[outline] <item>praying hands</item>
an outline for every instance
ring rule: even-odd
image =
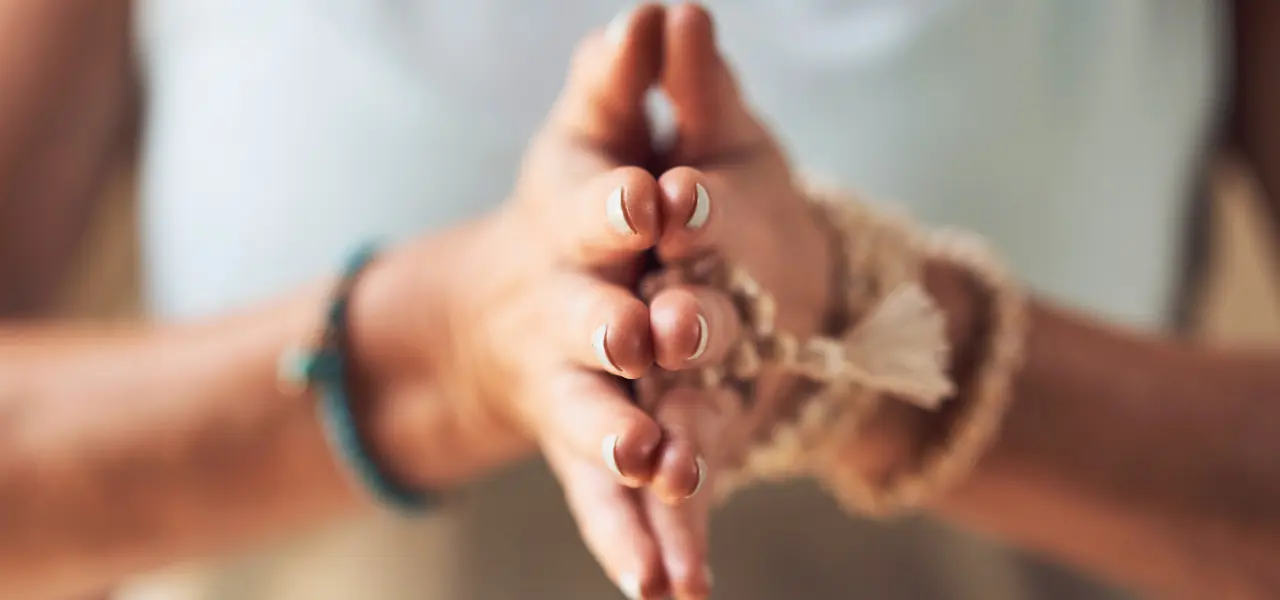
[[[802,185],[779,142],[750,107],[717,47],[711,16],[698,6],[643,4],[580,42],[559,100],[529,144],[517,182],[500,209],[440,234],[419,236],[341,274],[233,315],[197,322],[117,326],[5,323],[0,334],[0,596],[43,598],[99,590],[131,575],[188,558],[222,553],[397,498],[421,509],[453,489],[541,451],[558,478],[587,545],[619,588],[629,597],[701,600],[713,590],[708,522],[713,505],[738,486],[760,479],[816,477],[851,511],[925,510],[1135,588],[1170,595],[1261,598],[1278,588],[1280,465],[1273,461],[1280,359],[1270,353],[1221,351],[1118,330],[1026,297],[988,253],[841,194]],[[676,120],[674,145],[658,149],[644,107],[653,88],[666,95]]]

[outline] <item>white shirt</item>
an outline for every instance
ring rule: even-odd
[[[1174,286],[1184,204],[1191,198],[1194,170],[1218,108],[1223,11],[1210,0],[726,0],[708,2],[718,20],[721,41],[750,97],[799,165],[880,198],[896,200],[926,221],[964,225],[988,236],[1030,286],[1054,298],[1136,326],[1160,326]],[[352,244],[371,235],[402,237],[441,227],[496,206],[510,190],[523,148],[561,86],[571,49],[585,31],[607,22],[624,3],[593,0],[524,3],[513,0],[145,0],[139,4],[138,29],[148,93],[144,172],[145,251],[150,305],[162,316],[195,316],[250,302],[330,271]],[[955,583],[954,547],[983,545],[918,524],[885,529],[843,517],[812,490],[770,490],[748,495],[721,514],[712,540],[721,591],[738,598],[788,597],[806,590],[820,597],[984,597],[1012,579],[971,588]],[[613,593],[581,547],[554,486],[540,468],[531,467],[479,487],[440,530],[418,540],[450,555],[450,567],[434,569],[408,597],[422,597],[422,586],[445,591],[438,598],[500,599]],[[512,520],[516,503],[552,515],[535,523]]]

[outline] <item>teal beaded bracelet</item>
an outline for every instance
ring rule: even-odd
[[[433,494],[409,489],[398,484],[387,476],[369,454],[357,427],[346,385],[348,334],[348,309],[353,288],[359,276],[377,253],[375,244],[365,244],[352,253],[346,262],[325,318],[325,328],[318,343],[309,348],[291,349],[283,354],[279,365],[281,382],[296,389],[315,389],[319,397],[317,412],[329,444],[348,472],[381,503],[403,513],[419,513],[433,505],[436,499]]]

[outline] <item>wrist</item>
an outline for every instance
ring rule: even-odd
[[[404,393],[409,365],[415,360],[408,336],[396,334],[396,323],[410,323],[403,301],[410,283],[398,275],[398,251],[393,250],[379,257],[370,265],[353,291],[349,306],[348,337],[348,382],[356,425],[371,457],[391,480],[411,489],[423,489],[429,487],[411,458],[419,452],[417,437],[406,419],[398,418],[400,410],[396,397]]]
[[[926,290],[937,303],[945,315],[946,334],[950,349],[950,370],[953,379],[962,384],[980,350],[979,346],[985,329],[986,294],[970,272],[959,266],[942,261],[934,260],[926,263],[923,277]]]
[[[450,388],[448,351],[453,347],[449,308],[455,264],[448,259],[463,254],[456,246],[468,239],[459,232],[416,242],[389,250],[370,266],[352,295],[350,329],[351,379],[358,424],[375,458],[390,477],[414,489],[447,489],[468,482],[529,452],[529,443],[491,415],[473,393]]]
[[[981,345],[985,329],[984,316],[985,294],[972,275],[959,266],[939,261],[929,261],[924,267],[923,282],[927,292],[944,312],[950,355],[949,373],[957,388],[956,396],[944,403],[939,411],[925,410],[909,403],[892,399],[880,403],[864,424],[862,432],[846,450],[846,458],[871,482],[888,481],[898,473],[916,471],[932,443],[945,437],[959,407],[963,405],[971,373],[981,354]]]

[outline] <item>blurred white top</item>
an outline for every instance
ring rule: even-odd
[[[1030,285],[1055,298],[1134,325],[1161,325],[1176,277],[1182,218],[1198,162],[1218,104],[1223,18],[1211,0],[726,0],[708,2],[719,21],[721,40],[750,96],[799,164],[880,198],[896,200],[927,221],[965,225],[990,237]],[[522,149],[560,87],[571,49],[583,32],[607,22],[624,3],[593,0],[522,2],[511,0],[145,0],[139,3],[139,38],[149,92],[144,185],[145,250],[150,304],[162,316],[201,315],[258,299],[332,270],[352,244],[370,235],[401,237],[477,215],[501,201],[513,183]],[[457,534],[458,555],[487,561],[438,578],[476,579],[460,599],[549,597],[577,587],[509,588],[473,575],[488,567],[528,583],[541,568],[566,581],[579,571],[599,581],[565,519],[547,544],[569,544],[572,561],[525,544],[519,533],[488,539],[470,529]],[[799,549],[773,534],[790,556],[776,572],[754,564],[719,578],[772,577],[783,592],[796,589],[794,581],[859,580],[830,588],[867,591],[877,574],[834,557],[797,559]],[[895,538],[891,547],[842,546],[843,560],[929,562],[932,555]],[[561,513],[553,486],[536,477],[508,494]],[[477,492],[475,514],[512,528],[511,504]],[[737,525],[724,532],[726,553],[747,556],[763,547]],[[836,523],[835,512],[814,499],[803,510]],[[960,589],[945,585],[921,597],[943,597]],[[937,568],[917,567],[921,582]],[[845,531],[835,524],[808,531]]]

